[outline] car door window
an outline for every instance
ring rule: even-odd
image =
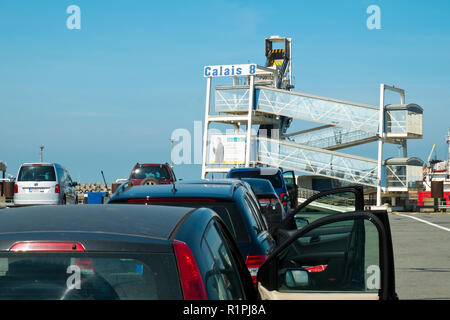
[[[215,300],[240,300],[245,298],[236,264],[226,243],[222,239],[218,230],[214,222],[211,222],[208,226],[202,241],[202,248],[208,252],[207,257],[211,266],[207,272],[205,277],[206,288],[209,298]]]
[[[295,180],[294,173],[291,171],[286,171],[288,172],[283,172],[283,177],[287,185],[295,185]]]
[[[318,228],[306,234],[293,243],[286,251],[286,255],[279,261],[280,267],[280,272],[279,276],[282,281],[280,285],[281,290],[289,291],[294,290],[337,291],[358,291],[377,292],[380,286],[368,282],[368,275],[379,269],[377,230],[369,221],[351,221],[338,222]],[[305,270],[308,277],[308,283],[296,283],[295,280],[299,273],[295,270]]]
[[[67,181],[70,185],[71,184],[73,183],[71,177],[69,173],[67,173]]]
[[[376,297],[381,287],[379,229],[372,218],[355,217],[318,226],[305,233],[296,232],[300,235],[276,252],[266,263],[270,267],[264,266],[259,271],[263,274],[258,274],[258,281],[262,282],[263,286],[281,293],[294,294],[288,298],[308,298],[305,293],[323,294],[336,293],[366,293]],[[276,281],[269,285],[265,280],[269,269],[271,274],[276,274]]]
[[[72,186],[72,182],[73,184],[70,174],[66,171],[65,170],[66,176],[66,183],[68,186]]]
[[[62,168],[61,167],[57,167],[57,172],[60,183],[62,183],[63,182],[65,178],[64,177],[64,172]]]
[[[343,192],[339,193],[334,193],[322,196],[297,211],[295,215],[295,223],[298,230],[313,222],[316,220],[332,214],[343,213],[353,211],[355,210],[356,195],[352,192]]]
[[[265,225],[258,214],[258,210],[253,204],[249,197],[245,194],[244,199],[246,204],[248,208],[250,214],[249,215],[253,229],[255,230],[257,234],[260,234],[264,229],[265,231],[264,225]]]

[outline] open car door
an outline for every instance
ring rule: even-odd
[[[387,300],[396,299],[392,242],[388,217],[386,211],[357,211],[322,217],[294,232],[289,238],[276,248],[260,268],[257,275],[258,291],[261,299],[276,300],[339,300],[343,299],[358,300]]]

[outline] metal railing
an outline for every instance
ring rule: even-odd
[[[318,148],[329,149],[330,148],[336,149],[350,145],[355,145],[361,143],[365,143],[368,139],[375,138],[376,134],[369,132],[350,128],[346,128],[331,126],[327,126],[320,129],[304,132],[300,132],[296,135],[291,134],[287,138],[288,140],[299,144],[306,145]]]
[[[275,167],[280,167],[289,169],[342,180],[358,184],[373,186],[377,186],[377,160],[366,158],[311,147],[304,145],[300,145],[287,141],[270,139],[259,137],[257,140],[259,145],[258,150],[258,163]]]
[[[291,91],[257,86],[255,92],[255,102],[254,109],[260,111],[271,114],[284,116],[292,118],[335,125],[349,128],[353,128],[368,132],[377,133],[378,129],[378,118],[379,110],[377,107],[332,99],[309,95]],[[233,86],[231,87],[216,87],[215,94],[215,110],[220,113],[241,112],[245,112],[248,110],[249,86]]]

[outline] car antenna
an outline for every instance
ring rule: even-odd
[[[102,169],[101,172],[105,185],[106,191],[108,194],[108,187],[104,174]]]

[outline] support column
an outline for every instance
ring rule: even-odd
[[[252,117],[253,113],[254,97],[254,77],[252,74],[250,77],[249,92],[249,96],[248,115],[247,128],[246,147],[245,166],[248,167],[250,166],[251,143],[252,127]]]
[[[408,140],[404,139],[401,144],[403,152],[403,157],[406,158],[408,157],[407,146],[407,141]]]
[[[209,127],[209,115],[210,111],[211,89],[211,85],[212,77],[208,77],[207,80],[206,92],[205,113],[204,129],[203,142],[203,152],[202,169],[201,178],[205,180],[206,174],[207,152],[208,131]]]
[[[403,156],[405,158],[407,158],[407,139],[403,139],[402,142]],[[405,94],[404,90],[401,90],[400,93],[400,102],[403,106],[405,103]]]

